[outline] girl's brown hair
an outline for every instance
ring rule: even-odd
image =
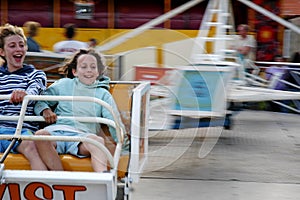
[[[80,50],[76,52],[73,56],[69,58],[65,61],[64,70],[66,77],[70,78],[74,78],[74,76],[72,70],[73,69],[77,70],[76,69],[78,60],[78,57],[85,54],[89,55],[93,55],[96,59],[97,61],[97,65],[100,76],[99,75],[98,79],[101,78],[104,73],[106,69],[105,60],[103,55],[99,53],[98,53],[93,49],[80,49]]]

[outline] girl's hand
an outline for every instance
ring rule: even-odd
[[[11,95],[9,102],[15,104],[21,103],[23,100],[24,96],[28,95],[27,94],[24,90],[14,90]]]
[[[46,109],[42,111],[43,115],[43,116],[46,122],[46,123],[50,124],[55,123],[57,119],[57,115],[49,108]]]

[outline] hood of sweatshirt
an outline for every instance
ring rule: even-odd
[[[106,76],[103,76],[101,77],[92,84],[91,85],[87,85],[80,82],[78,78],[74,78],[77,83],[82,86],[88,88],[100,88],[98,87],[104,88],[108,90],[109,90],[110,86],[109,87],[110,79],[110,78]]]
[[[0,72],[2,72],[4,74],[23,74],[30,73],[35,70],[34,66],[32,65],[23,64],[23,67],[13,72],[9,72],[8,69],[7,65],[4,65],[0,67]]]

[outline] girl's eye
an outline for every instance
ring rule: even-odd
[[[81,68],[86,68],[88,66],[84,63],[80,63],[79,66]]]

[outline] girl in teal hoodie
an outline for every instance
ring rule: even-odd
[[[66,65],[67,78],[60,79],[54,83],[45,91],[44,95],[69,96],[86,96],[98,98],[110,104],[117,114],[119,112],[112,96],[108,90],[110,78],[103,76],[106,67],[103,63],[103,57],[91,49],[88,50],[81,50],[76,53]],[[104,144],[103,138],[97,135],[101,128],[99,123],[79,122],[73,119],[57,119],[57,116],[69,116],[74,117],[78,116],[101,117],[113,120],[112,116],[108,110],[97,104],[88,102],[68,101],[38,101],[35,106],[34,110],[37,115],[42,115],[45,119],[46,123],[51,124],[43,129],[36,132],[36,135],[73,136],[80,136],[92,138]],[[91,160],[94,171],[99,172],[107,170],[105,155],[97,148],[90,144],[79,142],[60,142],[36,141],[37,148],[42,159],[47,166],[49,170],[63,170],[62,164],[58,155],[68,153],[80,157],[91,156]],[[116,142],[118,142],[115,129],[109,126],[111,135]]]

